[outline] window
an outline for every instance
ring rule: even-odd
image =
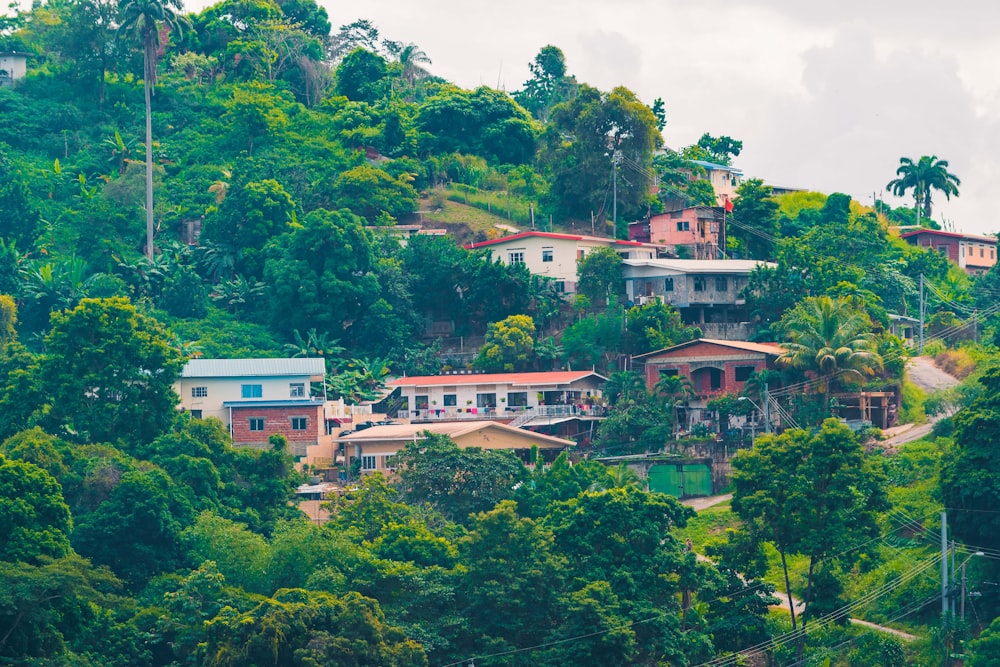
[[[453,407],[457,406],[457,394],[444,394],[443,399],[443,405],[446,407]]]
[[[260,432],[264,431],[265,423],[265,419],[261,417],[255,418],[248,418],[249,431],[254,432]]]
[[[290,417],[292,431],[303,431],[307,430],[308,421],[307,417]]]
[[[302,398],[306,396],[304,383],[290,383],[290,398]]]
[[[724,292],[728,290],[728,282],[726,276],[717,276],[715,280],[715,288],[717,292]]]
[[[424,410],[428,409],[429,400],[427,395],[416,395],[415,398],[415,410]]]
[[[361,455],[361,470],[372,471],[377,469],[376,457],[372,455]]]
[[[678,221],[676,224],[677,231],[690,231],[690,223],[687,221]]]
[[[672,292],[674,289],[674,281],[672,277],[668,277],[664,279],[664,292]]]
[[[262,385],[258,384],[243,384],[241,387],[241,394],[242,398],[262,398]]]
[[[580,249],[577,253],[577,259],[580,260],[584,259],[586,254],[586,250]]]
[[[202,410],[191,410],[190,413],[192,417],[198,419],[202,419]]]
[[[191,394],[193,398],[201,398],[208,396],[207,386],[200,386],[198,387],[192,387]]]
[[[994,259],[994,249],[991,248],[990,251],[990,259]]]
[[[706,291],[706,281],[705,277],[701,276],[695,276],[693,282],[693,287],[694,291],[699,292]]]
[[[478,393],[476,402],[477,408],[495,408],[497,403],[496,393]]]
[[[981,258],[984,257],[984,248],[985,247],[981,246],[979,248],[979,254]]]
[[[717,391],[721,389],[722,381],[722,371],[714,368],[710,368],[709,371],[710,389],[713,391]]]
[[[507,402],[510,407],[526,407],[528,404],[528,396],[527,392],[509,392],[507,398]]]
[[[744,382],[748,381],[755,371],[755,366],[737,366],[735,369],[735,380],[738,382]]]
[[[549,249],[543,248],[542,251],[542,262],[553,262],[553,251],[550,247]]]
[[[396,463],[396,459],[395,455],[388,455],[384,457],[384,463],[383,461],[384,467],[388,470],[394,470]]]
[[[555,291],[561,294],[565,293],[565,281],[555,281]]]
[[[510,251],[508,254],[508,264],[524,264],[524,253],[522,249],[517,251]]]

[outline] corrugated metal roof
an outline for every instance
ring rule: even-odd
[[[706,344],[752,352],[761,353],[771,356],[779,356],[786,351],[778,342],[756,342],[709,339],[697,339],[659,350],[635,356],[634,359],[648,358],[675,352],[700,344]]]
[[[193,359],[187,362],[181,376],[185,378],[230,377],[263,377],[267,376],[278,377],[295,376],[312,377],[325,375],[325,361],[321,358],[263,358],[259,359]]]
[[[756,260],[702,260],[680,259],[623,259],[622,262],[625,267],[653,267],[688,274],[702,273],[707,274],[748,274],[758,267],[762,266],[772,268],[777,266],[777,264]]]
[[[413,424],[397,424],[376,426],[335,438],[335,442],[355,444],[396,441],[405,442],[423,439],[424,432],[460,437],[466,434],[485,429],[497,430],[515,435],[534,442],[542,447],[567,447],[576,446],[574,441],[513,427],[501,422],[491,421],[460,421]]]
[[[412,376],[399,378],[386,383],[389,387],[406,386],[450,386],[486,384],[509,384],[519,386],[543,386],[567,384],[593,376],[604,382],[606,378],[590,370],[580,371],[561,371],[516,373],[468,374],[428,376]]]

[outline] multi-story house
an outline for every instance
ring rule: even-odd
[[[697,325],[709,337],[745,341],[751,334],[750,320],[742,293],[748,282],[750,273],[764,263],[756,260],[692,260],[670,259],[634,260],[627,259],[622,262],[627,297],[632,303],[641,304],[651,299],[658,299],[677,308],[685,323]]]
[[[778,343],[756,343],[737,341],[698,339],[661,350],[634,357],[633,361],[637,367],[642,367],[647,387],[652,392],[663,376],[680,376],[687,379],[694,394],[688,402],[685,412],[686,427],[709,420],[708,401],[715,396],[740,393],[752,376],[765,370],[775,370],[774,362],[784,351]]]
[[[997,261],[997,247],[998,239],[994,236],[982,236],[921,228],[904,232],[899,236],[911,244],[937,251],[972,275],[979,275],[987,272]]]
[[[293,455],[304,455],[308,445],[317,443],[327,433],[324,395],[314,396],[310,390],[311,382],[322,383],[325,376],[325,361],[320,358],[273,359],[193,359],[187,362],[174,388],[181,399],[180,408],[198,418],[217,417],[229,427],[235,445],[264,447],[272,434],[285,435]]]
[[[592,414],[599,409],[601,390],[606,378],[590,370],[483,374],[475,373],[404,377],[388,382],[388,387],[398,388],[402,405],[396,416],[417,422],[494,419],[522,419],[526,421],[533,417],[560,417]]]
[[[744,178],[743,172],[735,167],[698,160],[690,160],[690,162],[703,168],[706,172],[707,177],[714,190],[718,206],[725,206],[726,202],[736,198],[736,191],[743,182]]]
[[[651,243],[667,247],[674,255],[691,259],[719,259],[721,250],[725,247],[725,207],[696,206],[683,208],[652,216],[645,220],[629,224],[629,240]]]
[[[468,249],[486,248],[492,252],[494,258],[508,264],[524,264],[532,274],[554,278],[557,291],[568,294],[575,293],[578,280],[577,262],[598,248],[613,248],[625,259],[654,259],[661,248],[653,244],[590,236],[532,231],[467,245]]]

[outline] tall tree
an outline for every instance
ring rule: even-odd
[[[733,481],[735,486],[733,509],[751,531],[772,542],[781,556],[786,592],[792,605],[786,555],[798,553],[809,557],[802,625],[817,607],[823,611],[836,609],[840,588],[835,576],[836,559],[859,559],[859,550],[842,551],[850,543],[879,534],[875,514],[886,506],[887,500],[882,488],[883,478],[871,462],[865,459],[863,447],[848,427],[833,419],[827,419],[816,434],[795,428],[778,436],[760,436],[751,450],[742,451],[733,461]],[[819,595],[815,586],[822,579],[824,585]],[[792,611],[792,627],[796,629],[796,618]]]
[[[168,31],[181,31],[187,23],[186,19],[178,13],[184,8],[181,0],[123,0],[119,8],[121,13],[120,32],[137,34],[143,48],[145,116],[146,168],[146,223],[147,231],[146,254],[149,259],[153,259],[153,236],[154,232],[153,207],[153,167],[151,99],[156,82],[157,58],[161,43],[160,24]]]
[[[558,106],[553,110],[543,138],[544,147],[539,158],[549,180],[557,205],[564,213],[588,220],[592,213],[611,219],[612,200],[609,196],[613,185],[614,169],[620,170],[617,180],[617,205],[621,218],[643,212],[649,191],[649,172],[653,151],[663,143],[657,127],[657,120],[649,106],[643,104],[633,92],[623,87],[617,87],[607,94],[583,84],[573,99]]]
[[[902,196],[912,189],[916,205],[919,224],[921,210],[925,219],[930,220],[932,211],[931,198],[931,190],[939,190],[948,200],[952,195],[959,196],[960,178],[946,170],[949,166],[948,160],[939,160],[936,155],[920,157],[915,163],[911,158],[904,157],[900,158],[900,165],[896,171],[897,177],[887,184],[887,188],[896,196]]]
[[[180,371],[182,363],[180,353],[169,344],[166,332],[158,322],[140,313],[124,298],[84,299],[73,309],[52,315],[53,328],[46,340],[47,354],[41,365],[41,376],[48,382],[51,405],[43,418],[78,439],[94,442],[125,442],[133,445],[151,440],[165,431],[172,420],[177,399],[172,386]]]

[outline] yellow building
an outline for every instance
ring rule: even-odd
[[[553,452],[549,459],[559,452],[575,446],[573,441],[537,433],[513,427],[494,421],[466,421],[425,424],[400,424],[377,426],[345,435],[334,440],[334,448],[343,447],[345,464],[349,466],[353,459],[360,459],[362,473],[382,472],[393,473],[392,457],[408,444],[424,439],[426,432],[449,436],[461,448],[501,449],[514,451],[525,458],[532,448],[537,446],[539,450]],[[334,459],[337,450],[319,451],[320,446],[311,448],[308,456],[322,459]]]

